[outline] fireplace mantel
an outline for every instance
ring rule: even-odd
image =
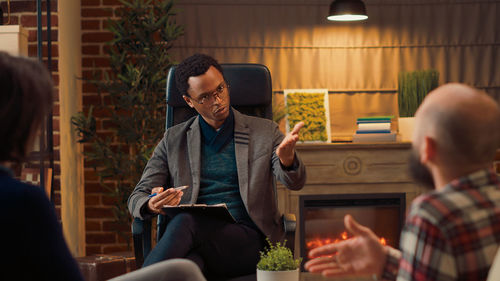
[[[298,191],[291,191],[278,184],[278,200],[279,208],[282,213],[291,213],[296,215],[299,224],[299,196],[304,195],[341,194],[386,193],[405,193],[407,209],[413,199],[425,191],[424,187],[420,186],[413,182],[408,173],[408,160],[411,149],[411,143],[405,142],[391,143],[355,144],[351,143],[337,144],[328,143],[314,144],[298,144],[296,150],[306,166],[307,180],[303,189]],[[295,244],[298,250],[300,234],[297,232]]]

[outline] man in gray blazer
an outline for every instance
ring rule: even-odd
[[[221,66],[212,57],[196,54],[186,59],[177,66],[175,74],[177,87],[188,105],[197,111],[199,115],[168,129],[156,148],[128,202],[130,212],[134,217],[147,218],[161,213],[164,205],[177,205],[181,203],[227,204],[229,211],[237,223],[231,223],[205,214],[180,213],[170,220],[163,236],[144,262],[144,266],[172,258],[187,258],[193,260],[207,274],[230,277],[254,272],[260,251],[264,248],[266,237],[273,241],[282,239],[284,232],[276,204],[273,183],[274,176],[289,189],[297,190],[303,187],[306,177],[304,166],[295,152],[295,146],[302,123],[297,124],[290,134],[283,136],[276,123],[266,119],[247,116],[230,107],[229,86],[225,80]],[[170,188],[184,185],[190,186],[183,191]]]

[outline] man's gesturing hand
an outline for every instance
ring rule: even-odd
[[[286,136],[277,148],[276,153],[279,158],[282,165],[288,167],[292,165],[294,160],[295,150],[295,145],[299,138],[299,133],[300,129],[304,126],[304,122],[301,121],[295,125],[292,131],[288,134]]]
[[[152,194],[156,193],[156,195],[151,198],[148,202],[148,209],[152,212],[157,214],[161,213],[163,215],[162,208],[165,205],[175,206],[179,204],[183,193],[182,191],[178,191],[173,188],[170,188],[164,191],[163,192],[163,187],[156,187],[151,190]]]
[[[344,221],[346,228],[354,237],[340,242],[326,245],[314,249],[309,252],[310,259],[305,265],[305,269],[311,272],[317,272],[330,277],[335,276],[339,277],[349,275],[371,275],[376,274],[380,276],[386,261],[386,250],[377,237],[370,229],[357,223],[350,215],[346,215]]]

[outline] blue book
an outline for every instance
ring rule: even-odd
[[[357,130],[356,133],[359,134],[374,134],[387,133],[391,133],[391,131],[389,130],[369,130],[363,131]]]
[[[389,119],[385,120],[357,120],[356,124],[361,124],[378,123],[391,123],[391,120],[387,120]]]

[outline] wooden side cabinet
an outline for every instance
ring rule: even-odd
[[[0,50],[8,53],[12,55],[21,56],[28,56],[28,32],[22,27],[18,25],[4,25],[0,27]]]

